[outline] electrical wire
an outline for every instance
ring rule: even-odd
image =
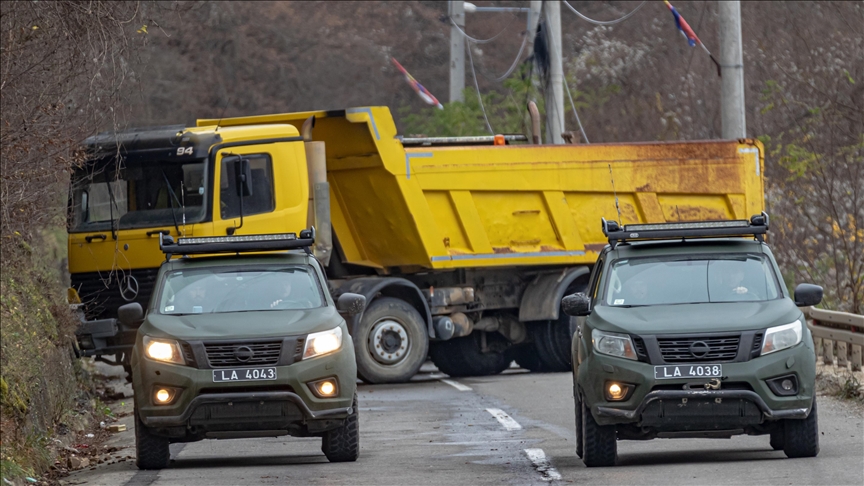
[[[474,38],[470,36],[454,21],[452,17],[449,18],[454,27],[467,39],[475,43],[480,44],[484,44],[490,42],[494,40],[500,36],[509,29],[513,22],[517,17],[514,15],[508,25],[498,33],[492,37],[488,39],[483,40]]]
[[[581,18],[593,24],[598,25],[613,25],[622,22],[627,19],[633,15],[644,6],[647,0],[643,2],[632,11],[621,18],[609,21],[600,21],[592,19],[584,15],[574,8],[567,0],[563,0],[563,3],[573,12]]]
[[[581,133],[586,144],[590,144],[587,136],[584,130],[583,126],[576,110],[575,104],[571,95],[571,92],[566,77],[564,77],[563,82],[573,111],[578,125],[580,129]]]
[[[505,73],[501,77],[490,78],[484,74],[484,76],[493,81],[499,83],[503,81],[509,77],[515,69],[520,63],[520,60],[527,44],[528,38],[527,32],[526,34],[519,51],[516,57],[511,65]]]
[[[488,129],[491,135],[495,134],[492,128],[487,115],[485,108],[483,104],[481,93],[480,93],[478,81],[474,65],[473,56],[470,45],[466,45],[469,56],[472,73],[479,103],[482,112]]]

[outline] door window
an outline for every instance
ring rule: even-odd
[[[242,212],[243,216],[272,212],[275,208],[272,160],[268,154],[243,155],[249,162],[251,170],[251,193],[242,197]],[[220,213],[223,220],[239,217],[241,213],[241,198],[238,194],[237,181],[235,175],[235,166],[239,159],[235,157],[225,157],[221,163],[220,190]]]

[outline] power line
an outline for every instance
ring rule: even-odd
[[[491,135],[495,134],[488,119],[488,117],[483,103],[481,94],[479,90],[479,86],[474,65],[473,56],[471,50],[471,46],[466,46],[469,56],[472,73],[480,107],[482,112],[488,129]]]
[[[565,76],[563,80],[569,100],[575,116],[576,120],[586,144],[590,144],[580,119],[576,110],[575,104],[571,95],[569,84]]]
[[[452,17],[449,18],[454,27],[461,33],[464,37],[472,42],[479,44],[484,44],[493,41],[509,29],[513,22],[516,18],[516,16],[513,16],[509,24],[497,34],[490,38],[485,40],[477,39],[468,35],[453,19]]]
[[[600,21],[592,19],[584,15],[574,8],[567,0],[563,0],[563,3],[573,12],[581,18],[593,24],[598,25],[613,25],[622,22],[627,19],[633,15],[645,5],[646,1],[644,1],[631,12],[618,19],[613,20],[609,21]]]

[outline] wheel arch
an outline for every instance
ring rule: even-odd
[[[431,312],[428,304],[420,289],[413,283],[408,280],[396,277],[378,278],[353,278],[339,287],[333,298],[337,298],[343,293],[356,293],[366,297],[366,309],[378,296],[393,297],[404,301],[416,309],[423,318],[430,338],[434,337]],[[349,318],[347,323],[352,336],[366,311],[364,307],[364,311]]]
[[[526,288],[520,301],[519,320],[525,322],[547,320],[558,320],[561,300],[570,286],[579,279],[590,275],[590,269],[586,266],[567,267],[560,271],[539,274],[531,284]]]

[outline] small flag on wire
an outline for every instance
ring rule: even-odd
[[[406,81],[421,98],[425,102],[430,105],[435,106],[440,109],[443,109],[443,105],[422,85],[397,61],[391,57],[391,61],[404,76]]]
[[[682,34],[688,41],[689,45],[692,47],[698,43],[709,56],[716,66],[717,68],[718,76],[721,76],[720,64],[718,62],[699,38],[683,17],[668,0],[664,0],[664,2],[674,16],[676,26]]]

